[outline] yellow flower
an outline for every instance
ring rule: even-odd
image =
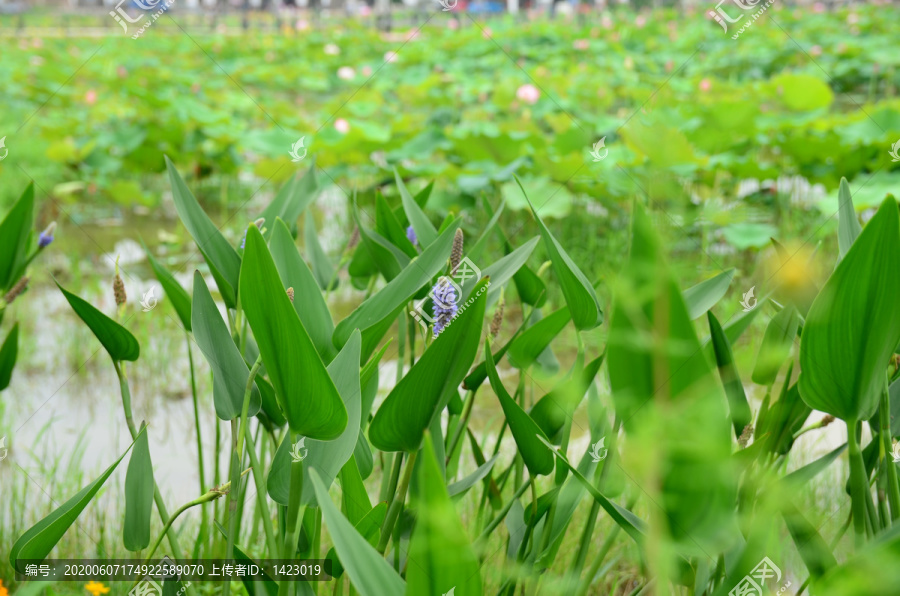
[[[9,596],[9,593],[6,587],[3,586],[3,581],[4,580],[0,579],[0,596]]]
[[[99,596],[102,594],[106,594],[110,592],[110,588],[109,588],[98,582],[91,581],[85,585],[85,589],[89,592],[94,596]]]

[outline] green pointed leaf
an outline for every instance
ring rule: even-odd
[[[88,485],[67,501],[20,536],[10,550],[9,561],[12,567],[24,575],[25,571],[24,566],[17,566],[18,560],[23,559],[41,560],[45,559],[107,480],[130,449],[132,445],[98,478]]]
[[[343,508],[350,522],[356,525],[373,509],[354,455],[344,464],[339,474],[339,478],[343,499]]]
[[[18,323],[15,323],[0,348],[0,392],[9,386],[17,357],[18,345]]]
[[[500,290],[517,272],[521,270],[541,239],[536,236],[509,254],[482,270],[482,276],[491,278],[491,287],[488,292],[490,296],[496,296]],[[468,298],[475,282],[474,278],[468,281],[463,287],[463,296]]]
[[[430,433],[425,439],[419,462],[416,467],[417,475],[416,491],[412,497],[416,513],[416,524],[410,539],[408,555],[406,596],[416,596],[426,594],[445,594],[450,591],[456,596],[483,596],[479,561],[471,547],[471,542],[465,531],[445,486],[442,470],[437,461]]]
[[[474,471],[459,481],[451,484],[447,486],[447,492],[450,497],[455,497],[463,495],[473,486],[486,477],[491,471],[499,455],[499,453],[482,464]]]
[[[309,475],[325,522],[337,553],[350,579],[351,583],[361,596],[396,596],[405,592],[405,583],[378,551],[358,533],[354,527],[338,510],[330,499],[327,490],[314,469]]]
[[[305,246],[307,254],[312,264],[312,272],[319,288],[323,290],[328,290],[329,283],[331,283],[334,276],[334,268],[318,239],[318,233],[316,229],[314,219],[310,214],[305,219]]]
[[[734,362],[731,346],[717,319],[708,309],[707,314],[711,337],[716,361],[729,406],[730,414],[736,437],[740,437],[744,429],[752,421],[752,413],[739,375]]]
[[[407,255],[394,246],[386,239],[376,232],[368,229],[361,224],[355,199],[351,208],[351,212],[360,234],[361,245],[368,253],[371,260],[387,281],[392,281],[406,265],[409,259]]]
[[[268,239],[272,235],[274,221],[279,218],[288,223],[291,228],[296,224],[297,220],[306,208],[317,196],[321,189],[316,178],[316,168],[314,160],[310,167],[302,177],[298,173],[293,176],[288,183],[283,186],[261,215],[265,220],[265,225],[268,229],[265,235]]]
[[[406,235],[406,231],[395,217],[393,212],[382,194],[380,192],[376,194],[376,225],[380,234],[398,248],[410,258],[417,256],[418,252]]]
[[[772,318],[767,326],[752,375],[753,382],[764,386],[768,386],[774,383],[781,368],[785,361],[789,356],[797,334],[797,330],[800,324],[800,315],[792,305],[787,305]]]
[[[691,320],[695,320],[713,307],[726,293],[736,270],[730,269],[683,291],[683,295],[688,311]]]
[[[862,228],[857,217],[853,203],[850,188],[846,178],[842,177],[840,183],[838,195],[839,206],[838,211],[838,238],[840,255],[838,260],[843,259],[846,254],[862,231]]]
[[[548,315],[526,329],[513,340],[509,349],[509,362],[518,369],[524,370],[531,366],[541,353],[549,346],[551,342],[565,327],[571,319],[569,308],[564,307]]]
[[[30,182],[26,189],[0,224],[0,291],[9,289],[17,280],[17,274],[24,263],[33,219],[34,199],[34,185]]]
[[[371,545],[375,547],[381,534],[380,529],[383,524],[388,508],[387,503],[382,502],[371,508],[365,513],[361,517],[354,525],[355,530],[361,536]],[[342,576],[344,572],[344,567],[340,560],[334,547],[331,547],[325,557],[332,560],[332,577],[337,578]]]
[[[304,439],[304,447],[307,454],[303,460],[304,480],[301,499],[303,504],[315,506],[315,496],[311,484],[307,481],[310,468],[319,471],[319,476],[329,487],[340,470],[353,455],[360,431],[360,418],[361,404],[360,400],[359,359],[361,342],[360,333],[356,331],[343,349],[328,367],[328,371],[343,400],[348,416],[348,422],[341,435],[334,440],[322,441],[309,438]],[[291,460],[287,447],[283,441],[274,460],[267,479],[267,488],[273,499],[283,505],[287,505],[290,491]]]
[[[645,538],[645,523],[627,509],[618,505],[607,498],[575,467],[545,438],[537,434],[537,439],[554,455],[567,466],[572,474],[610,516],[616,524],[635,540],[638,545],[643,545]]]
[[[240,416],[249,373],[249,368],[236,346],[200,272],[195,270],[193,288],[192,325],[194,337],[203,354],[210,366],[213,376],[213,394],[216,413],[221,420],[232,420]],[[256,382],[251,393],[251,400],[248,415],[257,415],[261,406],[261,396]]]
[[[503,385],[496,368],[490,348],[489,338],[485,344],[485,353],[488,376],[492,388],[499,400],[511,432],[524,462],[532,476],[549,474],[553,471],[554,463],[553,455],[537,438],[548,438],[537,424],[510,396]]]
[[[456,220],[448,229],[383,288],[365,301],[345,319],[337,325],[333,339],[335,346],[342,347],[354,329],[360,328],[363,339],[363,357],[367,359],[374,349],[387,329],[395,320],[398,313],[422,287],[429,283],[441,271],[450,255],[454,233],[460,222]]]
[[[148,547],[150,540],[150,528],[154,491],[154,480],[152,464],[150,455],[147,430],[144,428],[134,443],[127,471],[125,483],[125,513],[123,529],[123,540],[125,548],[130,551],[138,551]]]
[[[800,352],[800,395],[809,406],[848,421],[870,418],[876,409],[884,381],[885,369],[900,339],[900,309],[896,308],[896,300],[900,292],[900,278],[895,271],[900,248],[900,223],[896,201],[889,197],[884,202],[841,261],[812,304],[803,329]]]
[[[782,481],[790,491],[796,490],[800,488],[833,463],[847,447],[847,443],[845,443],[811,463],[806,465],[783,477]]]
[[[121,325],[107,316],[90,304],[78,296],[67,291],[58,282],[56,284],[80,319],[88,326],[112,358],[117,361],[136,361],[140,353],[140,346],[134,336]]]
[[[736,482],[732,472],[732,441],[725,396],[704,354],[680,290],[663,258],[659,241],[641,204],[634,202],[630,255],[617,282],[607,352],[609,378],[617,416],[622,420],[628,439],[624,455],[632,480],[643,486],[655,486],[653,498],[662,509],[672,539],[684,555],[696,555],[713,548],[723,548],[735,539],[736,524],[734,506]],[[653,470],[639,463],[653,460]],[[704,477],[702,485],[689,480]]]
[[[188,333],[192,330],[191,323],[191,298],[183,287],[177,282],[172,274],[160,263],[156,260],[149,249],[142,243],[149,262],[157,279],[160,283],[166,295],[170,300],[183,326]]]
[[[250,225],[247,232],[246,245],[240,276],[240,289],[241,303],[258,345],[266,370],[279,402],[292,431],[303,436],[323,440],[330,440],[339,437],[347,424],[348,416],[338,391],[306,330],[303,326],[286,293],[286,289],[260,231],[254,225]]]
[[[550,257],[553,269],[569,307],[575,327],[580,330],[588,330],[597,327],[602,321],[602,311],[597,297],[592,285],[545,225],[528,199],[520,181],[515,178],[526,198],[541,232],[545,247]]]
[[[394,172],[403,207],[408,219],[414,230],[421,247],[426,248],[432,244],[438,237],[438,233],[422,209],[410,193],[395,167]]]
[[[282,220],[277,219],[272,223],[273,230],[270,243],[270,250],[277,269],[281,278],[288,287],[293,287],[294,291],[293,307],[323,360],[328,363],[333,359],[337,352],[331,340],[334,329],[334,324],[329,310],[316,279],[305,262],[301,257],[286,225]]]
[[[419,449],[423,434],[443,409],[457,390],[476,356],[482,329],[485,309],[487,280],[483,278],[474,295],[474,302],[463,310],[461,304],[459,313],[426,350],[385,399],[369,426],[369,438],[373,446],[384,451],[415,451]],[[428,250],[441,243],[440,238]]]
[[[165,159],[172,189],[173,197],[178,215],[197,245],[209,267],[225,304],[230,308],[235,308],[236,304],[237,287],[241,264],[241,259],[235,250],[225,239],[203,210],[175,168],[167,155]]]
[[[781,503],[781,511],[792,538],[813,580],[817,580],[832,568],[837,567],[838,563],[827,544],[817,530],[799,511],[790,501],[786,500]]]

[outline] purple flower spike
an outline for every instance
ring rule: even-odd
[[[38,244],[38,248],[42,249],[50,245],[54,240],[54,236],[53,236],[56,227],[56,223],[52,221],[39,235]]]
[[[408,239],[414,246],[418,245],[416,233],[411,225],[406,228],[406,235]]]
[[[437,337],[446,327],[456,315],[458,310],[456,288],[445,278],[441,278],[432,290],[434,320],[433,327],[434,336]]]

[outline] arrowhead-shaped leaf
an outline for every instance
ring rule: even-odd
[[[175,206],[181,220],[194,240],[208,265],[226,305],[230,308],[235,308],[236,304],[237,287],[241,264],[241,259],[234,249],[221,234],[217,228],[203,210],[175,168],[167,155],[165,159],[170,179]]]
[[[852,245],[812,304],[803,328],[800,351],[801,374],[798,381],[801,397],[811,408],[823,411],[847,421],[869,419],[875,411],[884,382],[885,369],[900,339],[900,311],[896,304],[900,289],[900,276],[896,275],[897,260],[900,255],[900,222],[896,200],[888,197]]]
[[[119,361],[136,361],[140,353],[140,347],[135,337],[121,325],[78,296],[67,291],[57,281],[57,285],[75,312],[91,330],[114,360]]]
[[[473,303],[461,311],[426,350],[421,357],[393,389],[374,416],[369,428],[369,439],[374,446],[384,451],[415,451],[419,449],[425,431],[455,393],[475,358],[480,340],[485,309],[487,280],[483,279],[473,295]]]
[[[24,566],[17,566],[18,559],[42,560],[46,558],[65,533],[71,526],[107,480],[130,449],[130,444],[128,449],[98,478],[88,485],[67,501],[24,533],[11,548],[9,560],[11,566],[24,575],[25,571]]]
[[[337,438],[347,425],[348,416],[340,395],[313,343],[291,303],[272,257],[259,230],[251,224],[248,229],[240,279],[240,299],[280,405],[293,432],[315,439],[328,440]]]
[[[216,413],[221,420],[232,420],[240,416],[249,373],[249,369],[227,328],[200,272],[195,270],[194,278],[192,316],[192,325],[194,337],[211,368],[213,376],[213,394]],[[250,407],[248,415],[255,415],[260,409],[262,400],[256,383],[252,389]]]
[[[150,540],[150,528],[154,491],[154,479],[148,441],[148,433],[145,427],[142,432],[135,441],[127,471],[125,485],[125,513],[123,529],[123,540],[125,548],[130,551],[138,551],[148,547]]]

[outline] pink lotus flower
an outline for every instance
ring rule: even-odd
[[[456,18],[451,18],[450,20],[449,18],[447,25],[449,29],[453,30],[457,30],[459,27],[459,22]]]
[[[356,75],[355,70],[348,66],[343,66],[338,69],[337,74],[338,78],[345,80],[349,80],[353,79]]]
[[[97,93],[92,89],[85,94],[85,101],[88,105],[92,105],[96,103],[97,97]]]
[[[397,53],[393,51],[389,51],[384,54],[384,60],[389,63],[392,63],[396,61],[397,57]]]
[[[298,31],[303,30],[307,30],[310,26],[308,21],[304,19],[298,19],[295,25],[295,27]]]
[[[613,25],[613,21],[611,17],[607,15],[603,15],[601,19],[601,26],[605,29],[610,30],[608,29],[612,29]]]
[[[359,12],[360,16],[366,17],[370,15],[372,11],[372,10],[369,6],[365,5],[359,9]]]
[[[635,20],[635,24],[637,28],[643,28],[646,24],[646,19],[647,18],[642,15],[638,15]]]
[[[516,92],[516,97],[522,101],[529,104],[533,104],[537,102],[540,96],[540,92],[533,84],[526,84],[519,87]]]
[[[417,28],[416,30],[410,30],[410,31],[406,33],[405,39],[408,41],[413,41],[420,37],[420,32]]]
[[[825,12],[826,8],[825,4],[821,2],[815,2],[813,5],[813,12],[817,13],[821,13]]]
[[[362,75],[366,77],[371,77],[372,73],[373,72],[371,67],[367,65],[366,65],[362,67],[361,71]]]
[[[323,48],[323,52],[327,55],[339,55],[340,51],[339,47],[335,44],[331,43],[327,43]]]
[[[699,89],[703,92],[708,92],[711,88],[711,83],[709,79],[703,78],[705,79],[702,79],[699,85]]]
[[[346,134],[349,132],[350,128],[348,121],[342,118],[340,118],[335,121],[334,126],[336,130],[342,134]]]
[[[813,45],[810,50],[810,54],[813,56],[819,56],[822,54],[822,50],[821,46],[817,45]]]
[[[573,42],[574,49],[579,50],[585,50],[589,49],[589,41],[586,39],[578,39]]]

